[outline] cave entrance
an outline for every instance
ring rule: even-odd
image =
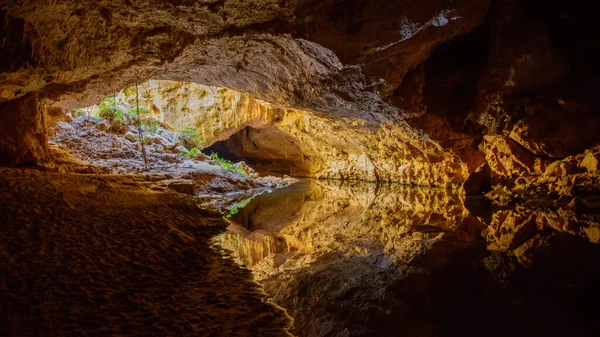
[[[308,165],[309,159],[303,152],[295,139],[275,126],[269,126],[258,128],[248,126],[226,139],[221,141],[217,141],[203,150],[203,152],[209,155],[216,153],[218,156],[234,162],[243,161],[245,162],[262,175],[284,176],[285,175],[299,177],[307,175],[309,170]]]
[[[225,88],[209,87],[187,82],[161,81],[152,80],[139,85],[139,91],[135,86],[118,92],[95,105],[52,116],[49,131],[51,141],[72,151],[80,158],[99,166],[111,168],[113,172],[122,173],[136,172],[150,168],[154,171],[180,169],[186,167],[193,169],[205,169],[205,165],[215,165],[239,173],[244,170],[252,176],[255,169],[259,175],[290,176],[305,176],[309,173],[307,156],[302,151],[297,138],[275,126],[280,117],[277,111],[245,94]]]

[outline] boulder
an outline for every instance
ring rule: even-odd
[[[183,161],[180,156],[179,156],[175,154],[163,154],[161,158],[164,161],[170,163],[180,163]]]
[[[162,127],[159,127],[156,132],[157,135],[159,135],[167,140],[171,143],[178,143],[178,140],[175,134],[174,134],[168,130]]]
[[[149,145],[152,144],[161,144],[160,137],[156,135],[150,134],[145,134],[145,143]]]
[[[57,133],[63,132],[70,131],[74,130],[73,125],[69,124],[71,123],[63,122],[58,122],[54,127],[54,128]]]
[[[172,149],[171,148],[171,152],[175,154],[186,153],[188,152],[187,148],[181,145],[179,145]]]
[[[124,138],[132,142],[136,142],[138,138],[138,137],[135,133],[131,132],[127,132],[124,136]]]
[[[254,169],[253,169],[249,166],[243,161],[241,161],[239,162],[234,164],[233,166],[238,170],[245,172],[249,177],[254,177],[252,178],[258,177],[258,175]]]
[[[103,121],[96,124],[96,129],[101,131],[105,131],[109,129],[110,126],[104,121]]]

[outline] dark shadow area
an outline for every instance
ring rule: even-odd
[[[593,28],[593,24],[597,19],[597,13],[590,8],[590,3],[583,1],[574,1],[562,3],[549,2],[541,0],[519,0],[518,3],[526,18],[530,20],[539,20],[543,22],[547,29],[550,41],[554,47],[568,59],[571,66],[571,80],[578,80],[600,76],[600,65],[597,61],[600,57],[600,46],[597,42],[597,34]]]
[[[0,169],[0,215],[2,251],[0,261],[0,336],[11,336],[282,336],[290,322],[285,313],[266,301],[260,288],[252,279],[252,274],[224,256],[225,252],[211,246],[211,238],[225,229],[227,225],[218,214],[199,209],[191,199],[175,193],[156,193],[149,182],[140,177],[114,176],[59,175],[30,170]]]
[[[547,246],[535,248],[533,264],[527,268],[519,263],[517,258],[508,254],[471,250],[458,253],[442,268],[433,274],[431,285],[433,316],[440,327],[441,336],[568,336],[597,336],[600,332],[600,321],[597,317],[595,308],[600,298],[596,288],[600,281],[600,268],[596,262],[600,256],[600,247],[585,240],[565,233],[546,233]]]
[[[209,147],[203,149],[202,153],[203,152],[208,155],[215,153],[220,157],[229,160],[233,162],[238,162],[244,160],[230,151],[227,146],[227,140],[225,141],[220,141],[215,143]]]
[[[286,175],[300,177],[307,175],[307,158],[298,145],[297,140],[275,127],[256,128],[246,127],[226,140],[217,142],[202,151],[207,154],[216,153],[222,157],[234,161],[244,161],[262,175],[270,175],[279,176]]]
[[[464,131],[464,121],[476,97],[479,77],[487,63],[490,47],[491,36],[489,23],[486,22],[465,36],[460,37],[438,47],[424,64],[425,82],[423,93],[428,112],[446,117],[455,130]]]

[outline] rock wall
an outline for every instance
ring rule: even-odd
[[[0,23],[2,27],[2,64],[0,68],[0,101],[8,101],[32,92],[39,92],[48,103],[68,109],[88,105],[125,87],[152,78],[188,81],[237,89],[282,107],[292,107],[355,117],[383,120],[402,118],[403,114],[380,100],[379,93],[384,88],[386,92],[397,86],[408,69],[425,59],[436,45],[468,31],[480,23],[490,2],[460,1],[449,8],[445,1],[431,0],[416,7],[410,2],[362,0],[340,6],[335,2],[261,0],[257,2],[231,0],[190,2],[145,0],[132,3],[111,1],[100,4],[94,1],[66,1],[58,4],[35,1],[4,1],[0,6]],[[397,57],[408,50],[418,50],[418,56]],[[386,26],[386,34],[371,34]],[[335,32],[336,39],[323,32]]]
[[[598,67],[591,60],[600,55],[599,47],[590,43],[591,36],[584,23],[594,19],[585,5],[576,3],[561,6],[539,2],[498,1],[492,3],[483,24],[466,36],[454,40],[436,49],[430,58],[420,67],[408,74],[398,90],[394,103],[398,106],[414,106],[418,116],[406,120],[411,126],[421,129],[444,148],[452,150],[469,167],[469,173],[490,169],[489,178],[492,184],[507,186],[508,191],[515,187],[529,195],[550,189],[544,176],[562,174],[559,180],[576,181],[579,172],[564,170],[550,174],[545,168],[549,165],[555,167],[573,161],[572,156],[582,158],[600,142],[597,131],[600,126],[600,116],[593,96],[597,88]],[[563,195],[564,191],[558,192],[555,188],[551,195]],[[471,193],[481,194],[485,190],[479,189]],[[588,179],[588,187],[593,188],[594,184]]]
[[[46,112],[39,99],[37,94],[32,94],[1,104],[0,105],[0,164],[18,165],[21,164],[34,164],[46,157],[47,153],[47,137],[45,117]]]
[[[284,109],[263,101],[255,99],[246,94],[228,89],[168,81],[150,81],[140,86],[140,102],[164,122],[179,130],[191,127],[198,132],[197,141],[204,148],[223,140],[228,150],[242,159],[257,163],[265,163],[287,169],[286,174],[297,176],[342,179],[356,179],[372,181],[393,181],[409,184],[444,187],[456,186],[466,179],[468,172],[466,166],[454,155],[403,122],[377,122],[359,118],[333,118],[327,115],[296,109]],[[125,99],[133,104],[136,98],[134,90],[127,89]]]
[[[337,128],[353,128],[356,121],[370,131],[365,135],[350,130],[323,146],[350,153],[342,156],[321,156],[322,164],[301,168],[307,172],[328,172],[324,176],[350,176],[362,179],[397,177],[398,181],[420,180],[426,184],[445,185],[437,180],[455,179],[454,185],[465,181],[464,166],[469,174],[488,166],[494,181],[517,181],[519,176],[504,177],[492,148],[515,147],[536,162],[556,162],[581,153],[600,143],[597,132],[600,122],[594,95],[599,86],[595,79],[600,72],[596,61],[600,53],[594,34],[584,23],[596,20],[588,5],[574,2],[559,6],[536,1],[402,1],[382,0],[324,1],[302,0],[288,1],[264,0],[252,2],[234,0],[189,2],[147,0],[132,2],[65,1],[61,2],[9,1],[0,4],[2,59],[0,66],[0,102],[7,102],[36,93],[48,106],[72,108],[90,104],[127,86],[153,78],[194,82],[237,90],[250,96],[241,103],[260,125],[269,113],[252,100],[268,101],[277,111],[304,110]],[[361,144],[380,147],[372,159],[349,160],[351,155],[361,156],[355,145],[337,146],[344,139],[361,139]],[[340,174],[326,165],[345,156],[346,165],[359,167]],[[428,170],[427,175],[398,173],[410,160],[417,171]],[[403,134],[384,140],[373,136],[386,128]],[[18,155],[7,145],[4,162],[19,162]],[[234,122],[221,136],[240,131]],[[38,118],[34,113],[23,118]],[[218,112],[209,115],[218,120]]]

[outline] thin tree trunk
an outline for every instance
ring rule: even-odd
[[[112,132],[113,132],[114,119],[116,119],[116,92],[113,97],[114,97],[113,112],[115,114],[115,118],[110,122],[110,125],[108,130],[110,139],[111,139],[111,146],[113,142],[113,136]]]
[[[136,102],[137,108],[138,124],[138,128],[139,140],[141,145],[142,153],[144,161],[144,166],[146,171],[148,170],[148,166],[145,148],[145,143],[144,145],[142,126],[141,119],[141,115],[139,107],[139,86],[137,82],[136,83]]]

